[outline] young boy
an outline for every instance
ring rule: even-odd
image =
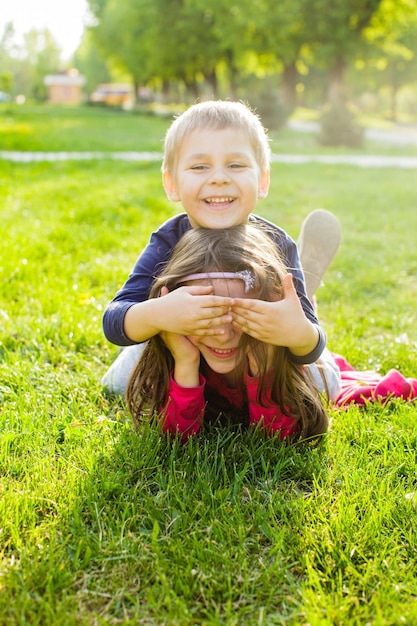
[[[287,347],[294,361],[303,365],[317,362],[325,347],[326,340],[312,305],[306,294],[305,283],[296,244],[281,228],[253,214],[257,200],[267,197],[270,178],[270,149],[268,137],[257,115],[242,103],[225,101],[213,101],[195,104],[174,121],[166,135],[162,172],[164,188],[169,199],[181,203],[185,212],[170,219],[152,234],[150,241],[136,263],[127,281],[106,309],[103,318],[103,328],[107,339],[116,345],[127,346],[138,344],[163,331],[186,335],[201,335],[221,337],[224,331],[223,325],[233,322],[243,331],[264,342]],[[147,299],[154,277],[158,275],[176,243],[188,229],[198,227],[221,229],[249,221],[264,227],[282,254],[289,272],[285,285],[285,297],[281,302],[269,303],[246,299],[245,305],[233,310],[233,299],[212,295],[212,287],[193,287],[191,293],[178,290],[156,299]],[[123,351],[102,382],[109,390],[123,392],[130,370],[139,358],[140,346],[136,349]],[[123,373],[123,382],[118,384],[116,370]]]

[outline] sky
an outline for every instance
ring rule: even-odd
[[[4,29],[5,24],[9,21],[13,22],[17,36],[21,36],[33,28],[41,29],[46,27],[50,30],[62,51],[64,59],[69,59],[78,46],[82,35],[84,23],[87,16],[87,0],[0,0],[0,37]]]

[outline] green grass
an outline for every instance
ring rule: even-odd
[[[161,152],[164,136],[174,113],[165,116],[140,114],[110,109],[87,107],[58,107],[49,105],[39,106],[0,104],[0,150],[45,151],[152,151]],[[288,128],[284,128],[279,131],[271,132],[271,146],[274,153],[329,154],[364,154],[417,156],[417,145],[401,146],[383,144],[366,140],[360,150],[343,147],[323,147],[318,144],[316,134],[309,132],[304,133],[296,132]]]
[[[92,150],[109,151],[128,151],[132,150],[161,151],[165,132],[169,124],[169,119],[154,115],[142,115],[105,108],[81,107],[32,106],[0,105],[0,145],[3,150],[44,151],[88,151]]]
[[[155,428],[146,426],[135,434],[123,403],[103,395],[98,381],[117,352],[101,335],[101,311],[123,281],[152,230],[176,211],[161,192],[159,165],[104,161],[16,164],[0,161],[0,204],[2,228],[0,318],[0,625],[230,625],[412,625],[417,622],[416,579],[417,434],[416,405],[399,402],[332,412],[333,425],[320,449],[293,449],[258,433],[210,431],[183,446],[162,437]],[[329,345],[359,367],[399,368],[407,375],[416,377],[417,215],[415,209],[414,170],[365,169],[315,164],[297,166],[273,165],[271,193],[258,207],[258,212],[285,227],[295,237],[307,212],[320,206],[336,212],[343,227],[343,244],[318,295],[320,316],[329,336]]]

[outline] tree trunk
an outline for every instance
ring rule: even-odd
[[[216,99],[218,98],[218,85],[217,76],[214,68],[207,73],[206,73],[205,77],[212,90],[211,98]]]
[[[289,111],[293,111],[297,105],[297,96],[296,87],[298,80],[298,73],[296,68],[295,61],[289,64],[284,66],[284,71],[282,77],[281,89],[282,99],[283,104]]]
[[[237,89],[238,75],[238,71],[234,63],[234,56],[233,51],[230,49],[225,51],[225,56],[228,68],[229,82],[229,96],[231,100],[237,100]]]
[[[133,77],[133,88],[132,99],[134,108],[137,105],[138,101],[139,86],[140,86],[138,81],[137,81],[135,77]]]
[[[397,120],[397,115],[398,101],[397,99],[398,93],[401,83],[398,79],[398,75],[397,64],[393,63],[391,70],[391,105],[390,118],[393,122]]]
[[[169,95],[170,85],[168,80],[164,79],[162,83],[162,100],[163,104],[167,104],[169,100]]]
[[[393,122],[397,121],[397,98],[398,90],[397,86],[394,81],[391,87],[391,105],[390,118]]]
[[[328,100],[333,107],[345,103],[347,98],[346,89],[345,78],[347,66],[345,61],[341,59],[338,59],[330,71],[330,83],[328,95]]]
[[[186,87],[187,93],[191,95],[191,98],[192,102],[196,102],[200,97],[200,90],[198,82],[195,80],[190,81],[184,78],[184,83]]]
[[[234,101],[238,100],[237,99],[237,81],[238,73],[236,69],[232,67],[230,67],[230,83],[229,87],[230,99]]]

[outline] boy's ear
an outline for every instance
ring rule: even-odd
[[[163,179],[163,184],[166,194],[171,201],[176,202],[180,200],[180,196],[176,190],[174,179],[170,172],[164,172],[162,177]]]
[[[270,181],[270,171],[268,170],[264,170],[261,174],[259,181],[258,188],[258,198],[261,199],[265,198],[268,194],[269,187]]]

